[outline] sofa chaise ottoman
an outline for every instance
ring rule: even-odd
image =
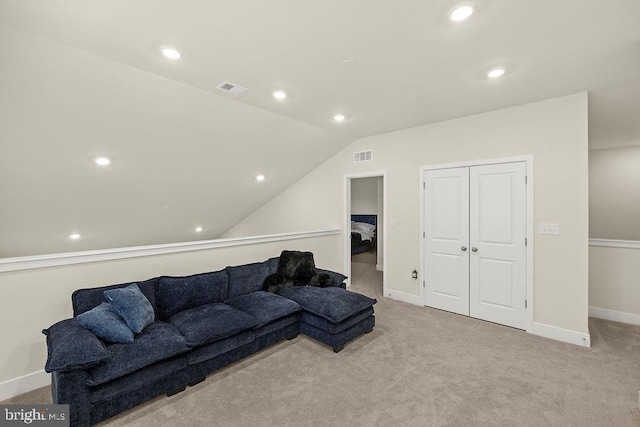
[[[54,403],[70,405],[70,421],[72,426],[88,426],[99,422],[162,394],[172,395],[205,379],[208,374],[285,339],[294,339],[301,331],[338,351],[349,341],[373,329],[375,323],[373,312],[374,299],[345,290],[344,275],[318,268],[316,273],[330,277],[327,288],[293,286],[282,290],[278,294],[263,291],[265,279],[278,272],[279,256],[262,262],[230,267],[219,271],[182,277],[157,277],[145,281],[78,290],[72,294],[74,318],[63,320],[44,330],[48,352],[46,371],[52,373],[52,394]],[[119,317],[118,333],[124,332],[124,342],[113,342],[97,335],[111,321],[108,316]],[[104,315],[106,307],[107,321],[97,322],[96,332],[79,324],[96,313]],[[112,313],[121,309],[118,300],[134,308],[134,315]],[[135,325],[141,312],[146,311],[148,325]],[[138,310],[132,302],[143,299],[145,310]]]
[[[343,349],[345,344],[363,334],[371,332],[375,324],[375,320],[373,307],[375,300],[356,293],[347,291],[341,288],[293,287],[280,290],[277,294],[299,304],[302,310],[300,320],[300,332],[332,347],[335,353]]]
[[[277,272],[265,279],[264,289],[296,302],[301,308],[300,331],[309,336],[332,347],[335,352],[340,352],[346,343],[363,334],[371,331],[376,323],[372,311],[376,300],[357,293],[345,291],[343,283],[346,277],[334,272],[326,272],[316,270],[312,252],[289,251],[285,250],[280,254]],[[341,283],[340,287],[333,287],[333,283]]]

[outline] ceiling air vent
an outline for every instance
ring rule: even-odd
[[[354,153],[354,163],[369,161],[373,160],[373,151],[371,150],[365,150],[367,151],[355,152]]]
[[[224,81],[218,85],[217,88],[221,90],[235,95],[239,95],[245,92],[247,89],[238,85],[225,81]]]

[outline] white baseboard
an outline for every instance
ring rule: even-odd
[[[636,325],[640,325],[640,315],[636,314],[618,311],[596,307],[589,307],[589,316],[591,317],[625,323]]]
[[[422,306],[421,296],[394,290],[387,290],[384,296],[396,300]]]
[[[571,330],[561,328],[549,325],[534,322],[532,334],[584,347],[590,347],[590,335]],[[385,296],[392,299],[416,305],[423,306],[423,303],[420,295],[416,295],[394,290],[389,290],[385,292]]]
[[[384,271],[383,268],[383,264],[376,264],[376,270],[379,271]]]
[[[29,374],[0,383],[0,401],[2,401],[39,388],[49,385],[51,381],[51,375],[42,370]]]
[[[547,338],[561,341],[572,344],[589,348],[590,346],[590,335],[571,330],[561,328],[549,325],[534,322],[533,329],[533,334]]]

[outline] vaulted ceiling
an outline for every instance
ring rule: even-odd
[[[589,90],[589,137],[591,149],[640,145],[640,3],[636,0],[515,0],[437,1],[329,0],[312,2],[291,0],[182,1],[154,0],[0,0],[0,257],[4,257],[215,238],[356,138]],[[452,22],[447,15],[460,2],[474,5],[474,14],[464,22]],[[248,88],[242,95],[227,94],[216,88],[223,80]],[[159,52],[168,45],[180,51],[182,58],[170,61]],[[102,169],[93,163],[95,156],[108,156],[113,162]],[[486,74],[492,67],[503,67],[504,76],[491,80]],[[271,96],[275,89],[285,90],[288,96],[280,102]],[[332,117],[339,112],[346,118],[338,124]],[[82,235],[73,242],[68,238],[73,231]],[[257,174],[267,175],[262,183],[254,179]]]

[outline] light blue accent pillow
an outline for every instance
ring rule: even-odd
[[[75,317],[79,324],[85,328],[91,331],[97,336],[107,341],[117,343],[126,343],[135,341],[133,333],[122,318],[109,303],[104,302],[100,305]]]
[[[155,316],[153,307],[149,301],[140,290],[137,284],[133,284],[123,288],[112,289],[104,291],[104,296],[112,305],[118,314],[123,318],[130,330],[137,334],[141,332],[144,328],[154,322]]]

